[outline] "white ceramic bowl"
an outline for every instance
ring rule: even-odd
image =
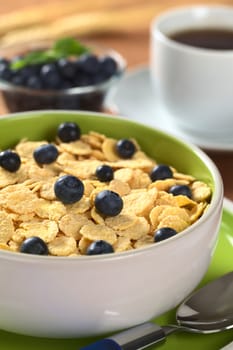
[[[180,234],[159,243],[133,251],[95,256],[83,256],[75,258],[30,255],[0,250],[0,274],[1,278],[0,299],[0,329],[35,336],[58,337],[77,337],[95,335],[111,332],[138,324],[151,319],[174,307],[196,287],[208,268],[216,243],[221,216],[223,195],[222,181],[216,166],[202,151],[157,130],[120,118],[86,112],[55,112],[41,111],[13,115],[0,119],[0,147],[4,148],[14,144],[22,137],[27,135],[31,139],[39,139],[53,135],[55,127],[62,121],[76,121],[84,132],[91,129],[116,137],[135,137],[148,154],[172,165],[184,172],[190,173],[209,183],[213,190],[213,194],[209,208],[197,222]]]

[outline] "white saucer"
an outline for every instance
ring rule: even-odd
[[[134,120],[160,129],[185,140],[193,143],[202,148],[210,150],[227,151],[233,151],[233,136],[232,140],[226,139],[221,141],[212,139],[202,139],[186,134],[179,129],[177,127],[171,119],[167,112],[163,108],[156,99],[155,93],[152,90],[148,66],[139,67],[139,68],[132,70],[123,77],[119,83],[115,91],[108,97],[107,106],[121,115]]]

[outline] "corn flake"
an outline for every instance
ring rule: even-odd
[[[80,214],[76,214],[70,213],[65,215],[58,221],[59,229],[67,236],[72,236],[77,240],[78,240],[82,237],[80,233],[80,231],[81,227],[87,224],[88,224],[89,220],[86,216]]]
[[[48,243],[48,249],[51,255],[60,256],[68,256],[71,254],[76,252],[76,249],[77,247],[75,238],[70,236],[71,237],[64,236],[61,236],[57,237],[52,241]]]
[[[0,211],[0,243],[5,244],[9,241],[14,233],[15,229],[14,228],[13,220],[8,216],[6,212],[2,211]]]
[[[210,187],[206,184],[200,181],[196,181],[191,185],[192,195],[193,200],[199,203],[200,202],[208,201],[209,200],[211,195],[211,191]]]
[[[85,225],[81,228],[80,233],[87,239],[91,241],[100,240],[104,240],[111,244],[113,244],[116,242],[117,238],[115,231],[103,224],[89,224]]]
[[[113,244],[114,253],[115,252],[121,252],[126,251],[132,249],[133,249],[133,247],[131,243],[131,240],[127,237],[118,237],[117,241]]]
[[[25,222],[23,222],[20,224],[18,229],[16,229],[16,234],[18,234],[22,235],[27,238],[33,236],[37,236],[44,240],[46,243],[50,242],[54,240],[58,232],[58,226],[56,222],[51,220],[46,220],[46,219],[42,221],[36,219],[31,221]]]
[[[147,220],[143,217],[137,217],[137,219],[134,224],[128,228],[124,230],[117,231],[117,234],[120,236],[127,237],[132,240],[137,240],[146,235],[150,232],[150,226]]]

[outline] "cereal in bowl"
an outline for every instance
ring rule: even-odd
[[[78,124],[71,122],[64,122],[58,126],[56,141],[52,142],[22,139],[12,150],[3,150],[0,155],[0,249],[31,254],[71,257],[119,252],[140,248],[168,238],[180,233],[199,219],[207,208],[211,198],[211,189],[207,184],[187,174],[183,174],[167,164],[159,164],[144,153],[135,139],[115,139],[93,131],[82,135]]]

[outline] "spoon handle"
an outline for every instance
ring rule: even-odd
[[[150,322],[148,322],[137,326],[136,326],[125,331],[121,332],[106,339],[103,339],[80,349],[81,350],[140,350],[145,349],[152,345],[165,340],[166,335],[162,327]]]

